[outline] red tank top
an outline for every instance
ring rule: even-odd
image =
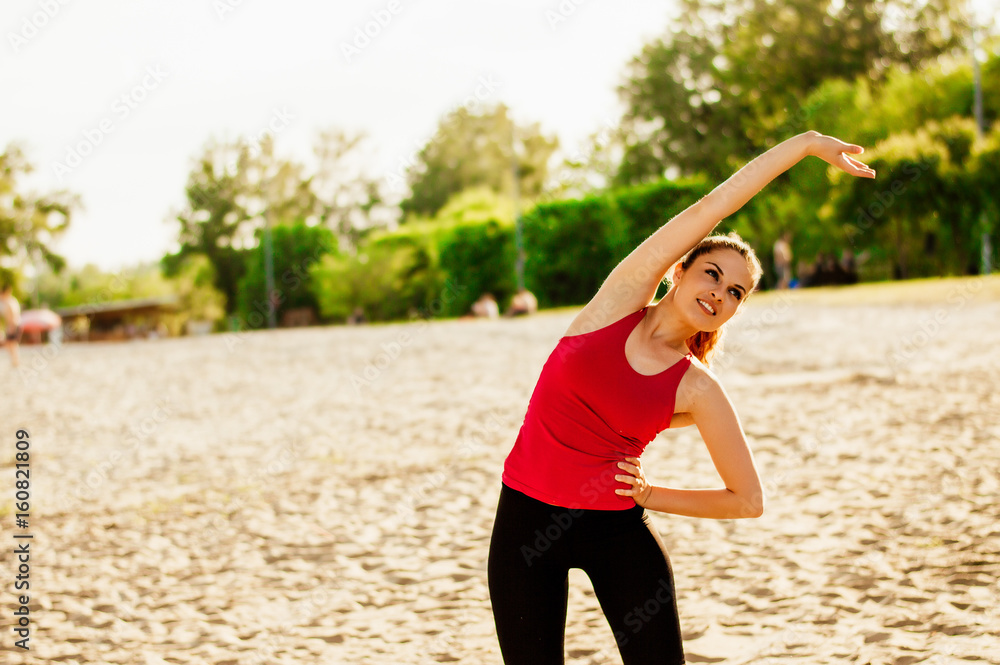
[[[645,315],[645,308],[601,329],[580,335],[562,337],[544,365],[530,400],[525,418],[512,450],[506,459],[502,479],[507,486],[543,502],[564,507],[604,510],[624,510],[636,506],[631,498],[615,494],[614,490],[628,487],[613,477],[624,472],[616,466],[626,456],[638,457],[657,434],[668,427],[672,418],[678,384],[691,363],[690,353],[660,374],[643,376],[630,366],[625,355],[625,341]]]

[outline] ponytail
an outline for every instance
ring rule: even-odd
[[[695,334],[686,340],[687,345],[694,356],[707,366],[710,364],[710,359],[714,356],[716,352],[722,350],[723,329],[712,331],[701,331]]]

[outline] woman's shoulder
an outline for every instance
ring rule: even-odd
[[[623,321],[627,318],[645,311],[646,307],[642,307],[637,310],[630,307],[613,306],[603,307],[597,306],[592,302],[583,308],[574,319],[564,334],[564,338],[588,334],[607,328]]]
[[[713,401],[724,395],[724,391],[716,374],[706,365],[692,354],[688,354],[690,365],[686,370],[678,385],[676,400],[676,410],[690,412],[699,404],[703,404],[707,401]]]

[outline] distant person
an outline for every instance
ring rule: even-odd
[[[852,249],[848,248],[843,251],[840,263],[842,270],[846,276],[845,284],[855,284],[859,281],[858,272],[858,263],[857,258]]]
[[[762,483],[737,412],[708,364],[725,326],[755,289],[763,270],[751,247],[737,236],[707,236],[720,221],[738,210],[769,182],[811,154],[854,176],[875,178],[874,170],[853,159],[863,148],[808,131],[776,145],[653,233],[613,269],[587,305],[577,314],[542,368],[517,437],[505,462],[488,558],[488,586],[502,657],[506,664],[563,665],[569,569],[582,569],[590,578],[625,665],[676,664],[685,662],[669,553],[645,511],[714,519],[755,518],[765,510]],[[685,489],[651,486],[639,459],[647,445],[662,429],[696,424],[721,480],[714,489]],[[663,298],[653,302],[662,279],[670,274],[672,285]]]
[[[8,349],[14,368],[19,366],[18,346],[22,333],[20,306],[12,291],[12,285],[5,283],[0,291],[0,316],[3,320],[4,326],[4,346]]]
[[[527,289],[521,288],[513,297],[510,306],[503,316],[510,317],[532,314],[538,311],[538,305],[536,297]]]
[[[366,323],[367,319],[366,319],[364,311],[362,307],[358,306],[352,312],[347,319],[347,325],[360,325]]]
[[[791,239],[791,232],[785,231],[774,244],[773,248],[774,262],[775,269],[778,281],[776,289],[785,289],[789,288],[792,280],[792,263],[793,257],[790,243]]]
[[[814,271],[814,266],[804,259],[800,259],[798,263],[796,272],[797,278],[796,282],[798,287],[807,287],[812,286]]]
[[[499,318],[500,314],[498,304],[494,297],[491,293],[484,293],[471,307],[471,314],[477,318],[483,318],[494,319]]]

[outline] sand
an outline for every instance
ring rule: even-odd
[[[25,372],[16,375],[0,356],[0,499],[3,663],[207,663],[499,663],[485,567],[503,460],[512,444],[541,366],[574,314],[566,309],[517,320],[317,328],[141,342],[21,349]],[[1000,303],[958,286],[950,298],[920,305],[822,305],[782,296],[757,299],[736,319],[717,370],[740,414],[769,492],[765,516],[755,520],[712,521],[656,514],[653,519],[672,555],[689,663],[1000,664],[1000,325]],[[17,427],[30,429],[32,448],[31,652],[13,649],[13,440]],[[648,447],[643,463],[655,483],[682,487],[718,487],[719,481],[695,428],[665,431]],[[621,663],[586,576],[573,570],[566,641],[567,663]]]

